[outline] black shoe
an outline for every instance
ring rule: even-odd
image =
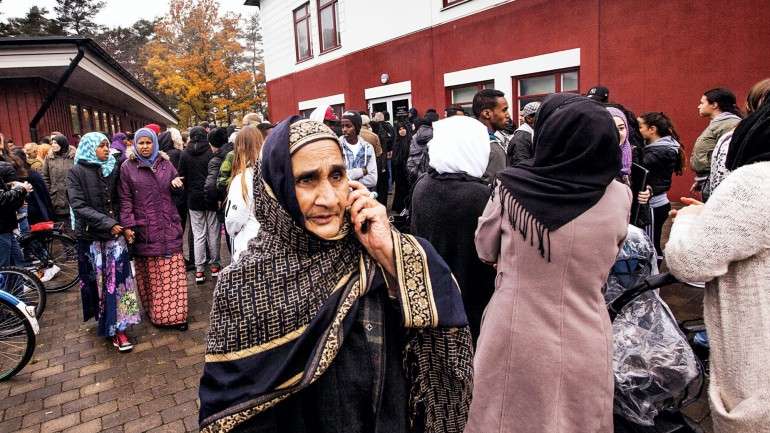
[[[187,322],[180,324],[176,325],[176,327],[179,331],[183,331],[183,332],[188,330],[188,323]]]

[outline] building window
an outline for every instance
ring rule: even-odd
[[[69,110],[70,114],[73,133],[80,134],[81,132],[80,120],[78,107],[75,105],[69,105]]]
[[[334,104],[336,105],[331,105],[331,107],[333,111],[336,115],[338,119],[341,119],[342,113],[344,113],[345,109],[345,105],[343,104]],[[311,109],[300,110],[300,115],[306,118],[309,118],[310,114],[316,109],[314,108],[309,108]]]
[[[100,114],[98,110],[93,110],[92,114],[93,120],[93,124],[94,128],[93,131],[97,131],[98,132],[102,131],[102,127],[101,123]]]
[[[83,108],[81,109],[82,113],[82,125],[83,133],[89,132],[93,131],[93,125],[92,125],[90,112],[87,108]]]
[[[109,130],[108,113],[104,112],[101,113],[102,117],[102,130],[107,133],[111,133]]]
[[[518,91],[517,98],[517,110],[521,110],[527,103],[535,101],[542,101],[548,94],[559,92],[569,92],[578,93],[579,89],[579,72],[576,70],[567,70],[569,71],[550,72],[542,74],[516,78]]]
[[[318,17],[321,54],[340,46],[340,40],[338,26],[338,0],[318,0]]]
[[[306,3],[293,11],[295,35],[296,54],[297,62],[300,62],[308,59],[312,57],[312,50],[310,36],[310,24],[309,3]]]
[[[493,88],[493,81],[478,83],[468,84],[458,87],[448,88],[448,105],[460,105],[468,115],[473,115],[472,106],[473,98],[480,90]]]
[[[442,0],[443,2],[443,7],[445,8],[463,3],[470,1],[471,0]]]

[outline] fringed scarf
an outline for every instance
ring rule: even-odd
[[[386,290],[381,286],[373,286],[374,276],[380,269],[362,247],[347,222],[337,240],[320,240],[305,229],[295,208],[285,204],[297,200],[287,182],[292,184],[289,146],[302,140],[304,135],[320,133],[316,126],[304,122],[301,129],[292,129],[290,119],[279,124],[264,146],[262,160],[255,169],[254,208],[262,229],[240,258],[221,272],[214,292],[203,375],[200,385],[200,429],[205,433],[229,431],[307,388],[326,372],[343,346],[362,299],[370,290]],[[427,432],[462,432],[467,418],[472,388],[472,345],[459,289],[447,265],[427,242],[393,230],[392,234],[397,268],[398,300],[408,343],[403,352],[405,372],[411,388],[409,406],[414,430]]]
[[[537,114],[534,131],[534,157],[506,169],[498,174],[501,193],[502,209],[508,209],[510,225],[525,238],[529,238],[532,246],[537,246],[541,256],[551,261],[550,232],[556,230],[574,219],[593,206],[601,199],[607,187],[618,174],[621,167],[621,151],[618,145],[618,132],[610,114],[602,105],[586,97],[567,93],[548,95]]]

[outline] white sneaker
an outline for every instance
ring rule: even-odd
[[[44,270],[43,276],[40,280],[45,283],[53,279],[57,273],[61,270],[58,266],[54,264],[53,266]]]

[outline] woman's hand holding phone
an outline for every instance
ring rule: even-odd
[[[373,258],[392,276],[396,274],[390,221],[388,219],[386,207],[372,197],[368,189],[361,182],[349,181],[351,189],[348,199],[348,206],[350,210],[350,216],[357,238]]]

